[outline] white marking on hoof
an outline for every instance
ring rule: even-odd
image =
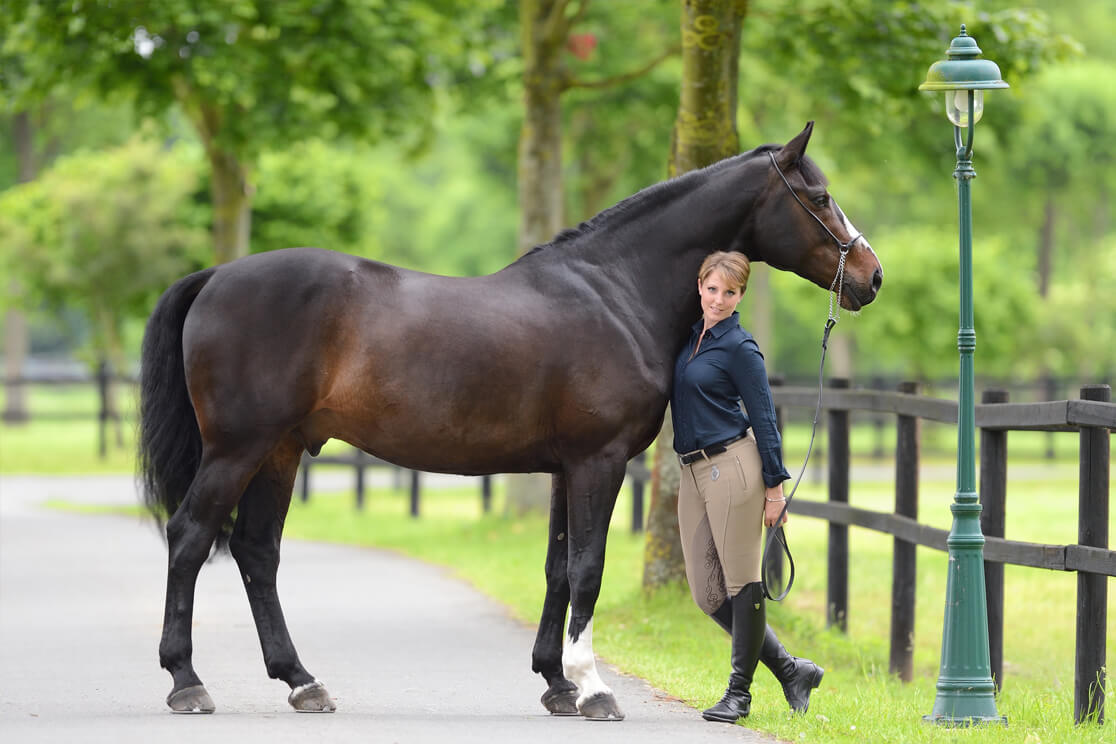
[[[315,679],[313,682],[298,686],[292,690],[288,698],[289,704],[298,712],[321,713],[331,713],[336,711],[336,705],[321,682]]]
[[[563,652],[563,665],[564,675],[577,686],[579,693],[577,704],[579,711],[587,699],[601,694],[612,695],[612,691],[599,676],[592,647],[592,634],[593,622],[591,618],[577,640],[571,643],[567,634]]]

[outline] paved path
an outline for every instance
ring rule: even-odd
[[[340,707],[336,715],[297,715],[286,705],[287,686],[266,676],[249,609],[233,563],[224,557],[204,567],[199,581],[194,623],[195,664],[219,710],[213,716],[175,716],[163,704],[171,679],[157,664],[165,575],[165,547],[150,523],[120,516],[87,516],[41,508],[46,498],[103,503],[135,502],[131,479],[115,477],[66,478],[0,477],[0,740],[13,744],[56,742],[282,744],[286,742],[496,742],[638,742],[642,744],[772,741],[744,728],[704,723],[697,711],[662,696],[640,680],[601,667],[628,717],[623,723],[549,717],[538,702],[544,684],[529,668],[534,632],[509,618],[503,609],[439,569],[385,552],[287,540],[279,585],[289,624],[302,659],[326,684]]]

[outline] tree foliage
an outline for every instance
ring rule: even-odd
[[[193,199],[198,185],[199,157],[185,148],[166,148],[151,140],[138,137],[116,149],[67,156],[34,181],[6,191],[0,197],[0,242],[6,275],[20,279],[25,303],[80,310],[89,324],[96,357],[112,360],[118,369],[122,368],[124,323],[129,318],[143,316],[166,286],[179,276],[203,264],[206,251],[204,216]]]
[[[435,105],[434,82],[460,77],[473,61],[468,53],[483,35],[483,12],[495,4],[444,0],[416,0],[406,3],[333,0],[289,0],[279,3],[262,0],[149,0],[121,3],[108,0],[60,5],[50,0],[15,0],[5,5],[0,21],[7,34],[2,52],[7,68],[0,76],[9,93],[29,98],[65,85],[87,85],[104,97],[126,95],[142,113],[159,114],[176,103],[196,130],[209,159],[214,206],[214,239],[217,260],[229,260],[248,251],[254,164],[260,151],[311,137],[408,135],[414,141],[429,135],[427,112]]]

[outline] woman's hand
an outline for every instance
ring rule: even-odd
[[[782,524],[788,522],[788,515],[782,512],[785,504],[785,499],[783,491],[783,485],[780,483],[779,485],[766,488],[765,495],[764,525],[768,527],[774,527],[777,523]],[[779,520],[781,512],[783,518]]]

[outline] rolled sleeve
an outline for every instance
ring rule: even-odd
[[[774,404],[768,381],[764,359],[755,341],[749,338],[741,343],[734,352],[730,373],[744,406],[755,437],[762,464],[764,481],[767,487],[774,487],[791,477],[784,467],[781,451],[781,438],[777,427]]]

